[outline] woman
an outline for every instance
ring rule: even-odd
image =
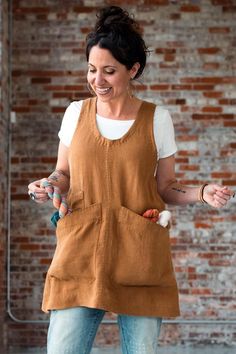
[[[43,311],[50,311],[50,323],[48,335],[48,353],[90,353],[97,329],[106,311],[117,312],[122,342],[122,351],[127,354],[140,353],[157,354],[157,341],[163,316],[174,317],[179,315],[178,294],[171,260],[168,227],[161,226],[152,219],[165,209],[164,203],[183,205],[190,203],[203,202],[217,208],[224,206],[233,194],[228,188],[215,184],[206,184],[199,187],[189,187],[181,185],[175,180],[174,155],[176,151],[172,121],[167,110],[136,98],[132,93],[132,81],[141,75],[145,66],[147,49],[141,36],[137,23],[121,8],[113,6],[100,10],[94,31],[88,35],[86,45],[88,68],[87,80],[95,98],[71,103],[65,113],[59,134],[60,140],[56,170],[47,178],[29,184],[29,193],[37,203],[42,203],[51,198],[60,215],[57,225],[57,246],[46,280],[43,303]]]

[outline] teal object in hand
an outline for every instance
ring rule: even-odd
[[[56,227],[57,227],[57,223],[60,218],[58,209],[56,212],[54,212],[51,218],[51,223]]]

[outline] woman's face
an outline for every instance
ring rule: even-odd
[[[93,46],[90,51],[88,63],[88,68],[87,79],[93,90],[101,101],[107,102],[108,101],[128,96],[128,88],[130,79],[134,77],[139,67],[139,63],[135,63],[132,69],[128,70],[124,65],[119,62],[114,58],[109,50],[101,48],[98,46]]]

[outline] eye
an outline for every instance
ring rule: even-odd
[[[89,68],[88,71],[91,73],[95,73],[97,71],[94,69]]]
[[[107,69],[106,74],[111,75],[113,75],[115,72],[115,70],[108,70]]]

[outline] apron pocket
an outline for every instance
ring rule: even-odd
[[[54,256],[48,272],[49,275],[62,280],[79,279],[94,280],[95,276],[95,256],[96,246],[99,235],[101,224],[102,214],[101,203],[97,204],[94,204],[82,210],[76,210],[59,220],[56,231],[57,237],[57,244]]]
[[[115,267],[113,277],[116,283],[127,286],[172,286],[176,283],[171,259],[169,233],[167,228],[165,228],[148,220],[132,211],[122,206],[119,213],[118,228],[117,237],[115,242],[116,248],[114,257],[115,263]]]

